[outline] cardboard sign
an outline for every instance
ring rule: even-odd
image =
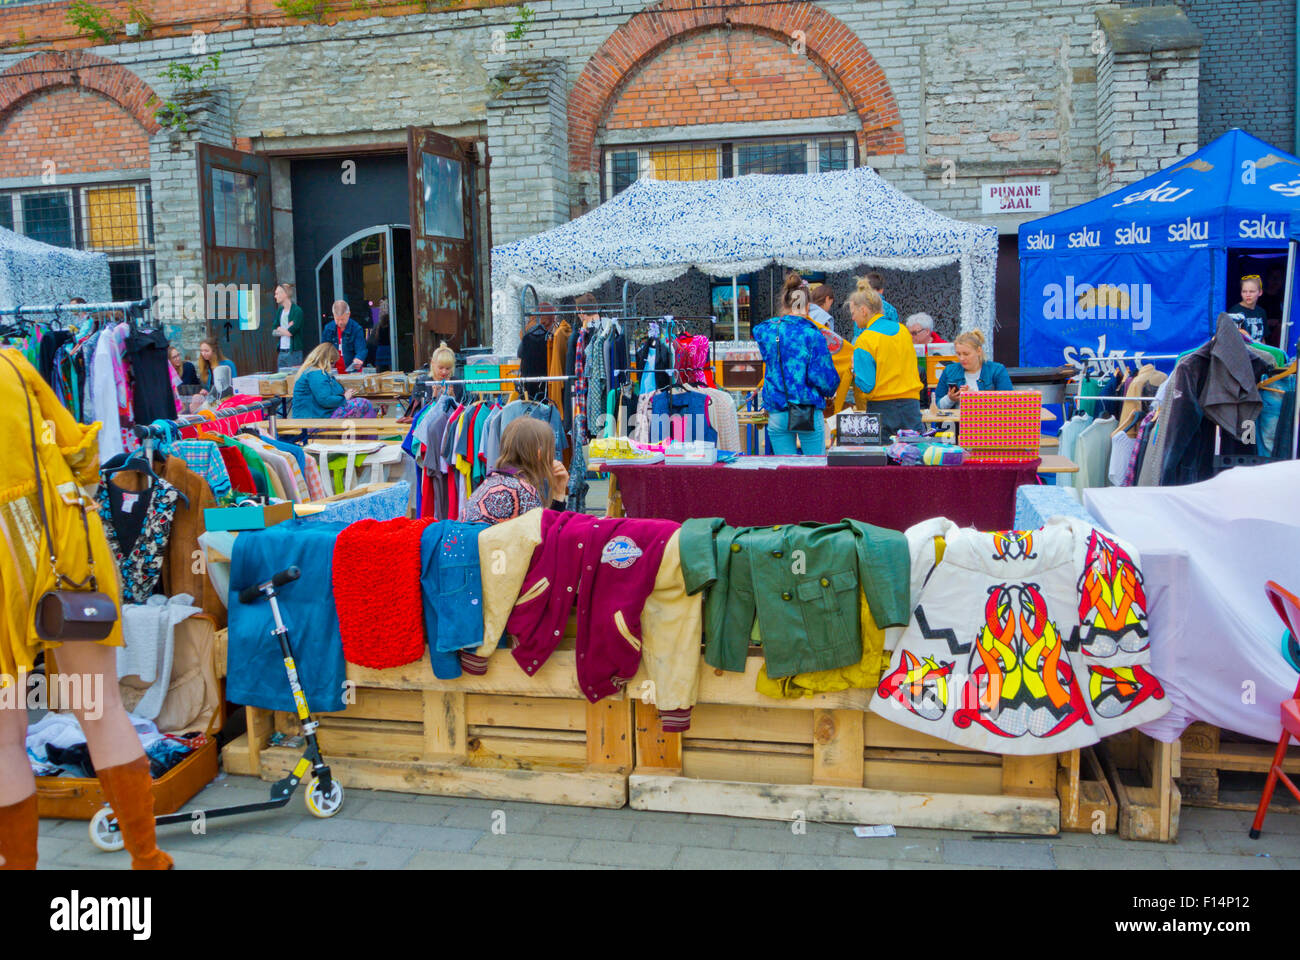
[[[838,443],[843,446],[857,446],[876,445],[881,442],[881,427],[879,413],[843,412],[837,417]]]

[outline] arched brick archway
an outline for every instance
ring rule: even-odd
[[[570,170],[576,173],[598,170],[596,131],[626,81],[670,44],[702,31],[729,27],[785,38],[793,45],[802,33],[807,55],[841,89],[863,123],[857,138],[864,155],[899,154],[905,149],[897,104],[884,73],[856,34],[838,19],[814,4],[769,5],[695,6],[695,0],[666,0],[637,14],[617,29],[588,61],[569,98],[569,128]]]
[[[42,52],[22,60],[0,73],[0,124],[4,121],[30,97],[56,88],[72,86],[97,92],[117,104],[141,125],[150,136],[162,129],[153,117],[154,109],[148,104],[156,98],[152,88],[129,69],[106,58],[85,52],[75,51]]]

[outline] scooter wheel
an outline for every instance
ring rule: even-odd
[[[343,803],[344,795],[343,787],[336,778],[331,780],[331,790],[328,795],[324,794],[321,788],[319,778],[313,777],[309,783],[305,798],[307,807],[311,814],[319,818],[330,818],[338,813]]]
[[[92,844],[99,849],[106,852],[115,852],[124,848],[124,837],[120,830],[113,831],[109,830],[109,821],[116,816],[110,806],[104,806],[96,812],[89,823],[89,833]]]

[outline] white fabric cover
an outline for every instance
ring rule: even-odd
[[[902,636],[894,642],[889,668],[871,701],[871,710],[900,725],[976,750],[1017,755],[1056,753],[1094,744],[1102,738],[1157,718],[1170,709],[1158,680],[1145,671],[1150,658],[1138,556],[1125,542],[1109,538],[1082,521],[1059,519],[1039,530],[1008,534],[962,529],[947,521],[927,521],[906,532],[913,557],[913,616]],[[942,559],[935,565],[935,536],[945,541]]]
[[[152,721],[158,716],[171,683],[174,646],[174,631],[177,624],[190,617],[204,612],[193,605],[194,599],[190,594],[179,594],[170,598],[154,595],[146,604],[122,604],[123,647],[117,648],[117,667],[119,680],[134,675],[151,686],[136,705],[131,716]]]
[[[1165,687],[1171,707],[1169,714],[1140,728],[1162,742],[1174,742],[1190,722],[1199,721],[1273,742],[1281,736],[1280,703],[1293,695],[1298,676],[1280,654],[1284,626],[1265,595],[1264,583],[1272,579],[1293,592],[1300,592],[1300,516],[1297,512],[1297,493],[1300,489],[1300,461],[1288,461],[1265,465],[1233,468],[1208,481],[1188,486],[1092,489],[1084,493],[1085,505],[1104,528],[1120,532],[1141,551],[1151,622],[1152,668]]]
[[[616,277],[646,285],[672,280],[693,267],[715,277],[736,277],[777,263],[794,269],[832,273],[870,267],[917,271],[959,263],[962,285],[961,330],[979,328],[992,343],[997,236],[996,228],[951,219],[926,208],[865,167],[849,171],[804,175],[751,175],[721,180],[686,182],[641,180],[584,216],[540,234],[494,248],[492,252],[492,308],[495,351],[514,354],[521,331],[520,291],[529,283],[544,300],[587,293]]]
[[[20,306],[64,304],[73,297],[80,296],[90,303],[100,303],[112,300],[110,274],[107,257],[104,253],[86,252],[42,243],[0,226],[0,308],[11,309]]]

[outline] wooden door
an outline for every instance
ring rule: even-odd
[[[278,340],[269,334],[277,324],[274,297],[275,276],[269,163],[264,157],[200,143],[198,153],[205,283],[205,315],[209,334],[218,338],[223,353],[234,362],[239,375],[276,370]]]
[[[410,174],[412,267],[416,336],[415,365],[424,365],[441,339],[458,349],[473,340],[480,323],[475,278],[476,185],[478,177],[479,158],[474,142],[448,138],[427,128],[408,129],[408,162]]]

